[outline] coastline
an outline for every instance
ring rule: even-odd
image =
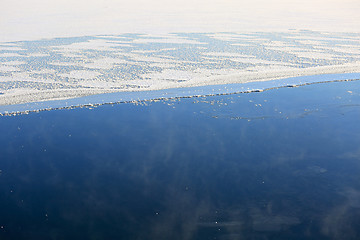
[[[308,74],[300,75],[303,71],[287,73],[282,72],[284,76],[291,76],[287,77],[270,78],[271,73],[263,73],[268,78],[261,78],[251,81],[234,81],[237,76],[230,76],[226,84],[221,84],[221,79],[215,79],[210,83],[216,83],[211,85],[190,85],[173,88],[157,89],[146,91],[122,91],[101,93],[90,95],[85,95],[71,98],[67,98],[63,95],[56,99],[51,99],[43,101],[24,103],[20,104],[4,105],[0,106],[0,116],[11,116],[23,114],[27,114],[33,112],[89,107],[99,106],[107,104],[130,103],[138,103],[146,101],[195,97],[202,97],[218,95],[226,95],[242,93],[257,92],[286,87],[297,87],[312,84],[351,81],[355,81],[360,80],[360,70],[356,71],[359,67],[349,65],[347,66],[339,66],[338,68],[328,67],[330,73],[312,75],[308,75],[311,73],[318,72],[320,67],[307,72]],[[321,67],[323,69],[326,67]]]

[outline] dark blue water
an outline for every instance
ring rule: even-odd
[[[106,105],[93,109],[60,110],[0,118],[0,210],[0,239],[262,239],[360,239],[360,81],[308,85],[296,88],[283,88],[263,92],[143,103],[139,105],[131,104]]]

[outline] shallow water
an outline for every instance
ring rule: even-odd
[[[360,147],[360,81],[308,85],[296,88],[283,88],[261,92],[160,101],[150,103],[106,105],[91,109],[85,108],[44,112],[0,118],[1,173],[0,178],[0,239],[359,239],[360,235]]]

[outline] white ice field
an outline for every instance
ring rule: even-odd
[[[132,34],[76,37],[0,43],[0,105],[8,105],[79,97],[103,93],[129,91],[142,91],[199,86],[272,80],[298,76],[302,76],[337,73],[349,73],[360,72],[360,33],[340,33],[293,30],[285,32],[203,33],[177,33],[160,35]]]

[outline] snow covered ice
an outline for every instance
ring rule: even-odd
[[[0,94],[0,105],[7,105],[72,98],[97,94],[115,92],[144,91],[164,89],[272,80],[292,77],[323,74],[360,72],[360,33],[336,33],[294,30],[283,32],[254,32],[150,34],[99,35],[95,36],[45,39],[41,40],[0,43]]]

